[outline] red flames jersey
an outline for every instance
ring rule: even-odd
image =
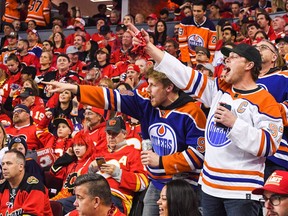
[[[38,149],[43,148],[43,145],[37,137],[36,134],[36,125],[32,124],[33,125],[29,125],[19,128],[17,128],[13,126],[6,128],[6,133],[9,135],[13,136],[17,136],[21,135],[25,136],[27,143],[28,149]]]
[[[116,50],[117,51],[111,53],[110,63],[115,64],[121,61],[125,61],[124,62],[129,60],[128,55],[128,51],[125,52],[123,49],[120,48]]]
[[[107,145],[105,127],[106,129],[106,122],[103,122],[94,129],[92,131],[86,130],[88,131],[82,130],[77,133],[85,134],[84,135],[89,138],[87,139],[93,143],[93,153],[95,154],[99,154],[99,152],[105,152],[108,150]]]
[[[140,151],[136,150],[133,146],[124,145],[124,146],[114,152],[107,152],[103,155],[105,159],[106,163],[115,165],[121,168],[122,174],[120,182],[116,180],[109,175],[98,172],[106,178],[109,183],[113,195],[118,197],[122,200],[125,211],[129,213],[132,203],[134,192],[143,191],[147,187],[149,183],[146,172],[141,162]]]
[[[39,65],[39,60],[35,54],[31,53],[27,53],[26,55],[22,56],[20,56],[20,55],[16,53],[17,56],[20,62],[24,64],[26,66],[35,66]]]
[[[77,63],[70,67],[70,71],[71,70],[75,72],[79,75],[83,77],[87,76],[86,75],[86,74],[82,72],[84,66],[86,66],[86,63],[82,61],[78,60]]]
[[[58,158],[52,166],[50,170],[50,173],[57,178],[61,179],[63,180],[63,184],[62,188],[58,194],[50,200],[57,200],[69,197],[69,196],[73,195],[74,185],[74,183],[77,177],[88,172],[88,168],[91,162],[92,162],[90,157],[75,161],[74,157],[72,157],[66,153],[63,156]]]
[[[71,33],[73,34],[68,35],[65,40],[66,41],[66,45],[73,45],[74,43],[74,41],[75,33]],[[89,41],[91,38],[90,34],[87,32],[86,33],[86,41]]]
[[[17,191],[15,198],[13,203],[10,199],[10,195],[11,188],[8,182],[9,181],[5,181],[0,184],[0,215],[18,215],[37,215],[53,216],[49,201],[48,192],[44,185],[36,177],[25,175],[20,184]]]

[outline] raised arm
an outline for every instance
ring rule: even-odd
[[[208,76],[204,75],[201,73],[183,64],[176,58],[167,53],[162,51],[153,45],[149,40],[148,33],[144,30],[139,31],[133,24],[129,24],[129,32],[133,37],[133,41],[134,49],[138,47],[139,50],[143,49],[147,54],[155,60],[156,64],[154,69],[165,74],[177,87],[184,91],[191,96],[195,96],[201,99],[206,105],[210,106],[212,99],[214,95],[217,91],[214,90],[215,86],[213,81],[208,79]]]
[[[47,91],[48,89],[49,93],[53,93],[57,92],[60,93],[66,90],[68,90],[72,92],[74,94],[76,94],[78,90],[78,86],[73,84],[57,82],[58,81],[53,81],[49,82],[41,82],[46,85],[47,85]]]
[[[133,39],[133,45],[136,46],[143,46],[144,49],[147,54],[154,59],[156,63],[160,63],[164,56],[164,52],[157,48],[154,44],[149,41],[149,36],[148,34],[143,28],[139,31],[133,24],[129,23],[128,26],[128,30],[131,35],[132,35]],[[139,39],[141,35],[144,40]]]

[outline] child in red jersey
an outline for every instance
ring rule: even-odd
[[[84,174],[88,172],[88,168],[91,162],[92,162],[91,157],[93,151],[91,142],[87,138],[79,133],[75,135],[73,144],[72,148],[69,148],[67,152],[62,155],[64,156],[59,157],[52,166],[50,170],[50,173],[57,178],[63,180],[63,184],[62,188],[58,194],[50,200],[56,201],[63,203],[64,212],[65,214],[71,211],[71,205],[73,205],[73,202],[68,204],[64,201],[71,199],[74,193],[74,183],[77,177]]]
[[[42,142],[44,144],[45,148],[52,148],[54,154],[58,157],[63,155],[63,153],[67,151],[69,147],[71,147],[73,142],[71,136],[74,129],[74,128],[73,124],[71,120],[66,118],[57,118],[53,120],[53,123],[57,129],[57,136],[55,136],[51,133],[49,132],[48,127],[49,124],[52,116],[52,113],[48,111],[47,113],[46,111],[46,116],[37,127],[37,135],[38,137]]]

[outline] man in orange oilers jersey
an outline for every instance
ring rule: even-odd
[[[179,31],[179,42],[181,54],[181,59],[183,62],[187,62],[188,66],[192,66],[192,64],[195,64],[195,46],[202,46],[209,49],[211,53],[211,63],[214,56],[214,52],[216,45],[216,30],[214,25],[209,19],[205,17],[206,7],[205,2],[194,2],[193,5],[193,17],[191,16],[185,18],[181,21]]]

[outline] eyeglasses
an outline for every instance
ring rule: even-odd
[[[85,111],[84,116],[90,116],[94,114],[93,112],[86,112]]]
[[[112,131],[106,131],[107,135],[114,137],[118,136],[120,132],[117,133]]]
[[[242,58],[242,56],[237,55],[233,54],[235,55],[228,55],[230,56],[226,58],[225,61],[228,59],[233,59]]]
[[[272,50],[269,46],[265,45],[261,45],[259,46],[255,46],[256,49],[261,52],[261,51],[268,50],[269,50],[275,54],[276,54],[274,50]]]
[[[13,111],[13,116],[15,113],[20,114],[23,112],[27,112],[23,109],[20,109]]]
[[[288,43],[283,41],[281,42],[280,42],[276,45],[279,46],[283,46],[287,44]]]
[[[265,197],[267,196],[262,196],[264,197],[259,200],[263,205],[266,201],[270,200],[269,201],[269,203],[273,205],[273,206],[277,206],[280,205],[282,199],[288,198],[288,195],[283,195],[275,194],[271,196],[270,197],[270,198]]]

